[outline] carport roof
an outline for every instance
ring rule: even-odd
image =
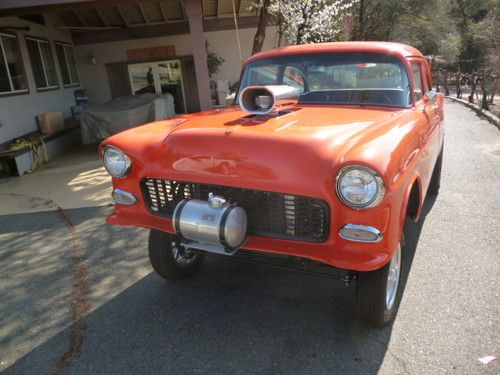
[[[45,0],[42,5],[38,0],[5,0],[0,2],[0,16],[24,16],[43,15],[45,22],[56,28],[69,30],[73,33],[75,44],[126,39],[162,35],[190,33],[184,3],[180,0],[75,0]],[[233,28],[233,1],[236,14],[242,28],[257,25],[257,17],[251,8],[252,0],[201,0],[205,31]]]

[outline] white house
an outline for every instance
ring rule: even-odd
[[[74,89],[86,89],[92,106],[102,104],[116,97],[152,90],[158,92],[169,92],[174,96],[177,112],[192,112],[212,106],[207,63],[207,49],[223,59],[219,72],[211,77],[212,81],[225,80],[232,84],[239,80],[241,62],[250,56],[258,18],[250,9],[251,0],[78,0],[47,0],[42,2],[35,0],[3,0],[0,5],[0,150],[16,138],[38,131],[36,116],[47,112],[62,111],[66,119],[72,116],[71,107],[75,105]],[[268,32],[264,48],[275,47],[275,36]],[[170,72],[167,78],[163,71]]]

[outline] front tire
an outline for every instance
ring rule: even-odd
[[[357,305],[358,315],[362,321],[372,326],[377,327],[383,326],[393,320],[397,312],[402,295],[401,274],[402,274],[404,242],[405,241],[401,240],[392,259],[383,268],[369,272],[360,272],[357,277]]]
[[[148,248],[150,261],[153,268],[160,276],[169,281],[175,281],[189,277],[199,269],[203,261],[203,255],[194,253],[188,250],[183,249],[178,242],[176,237],[170,234],[157,230],[151,229],[149,237],[149,246]]]

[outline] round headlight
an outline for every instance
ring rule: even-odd
[[[130,169],[131,165],[131,160],[127,155],[117,148],[109,146],[105,150],[103,156],[103,160],[105,168],[112,177],[121,178],[127,175]]]
[[[369,168],[362,166],[349,166],[340,170],[337,176],[337,182],[336,187],[339,198],[347,205],[356,209],[360,209],[377,206],[380,203],[385,193],[385,190],[382,179],[377,174],[377,173]]]

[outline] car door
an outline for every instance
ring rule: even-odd
[[[429,122],[430,126],[430,141],[432,144],[432,155],[434,156],[433,160],[437,159],[437,157],[440,151],[441,139],[441,119],[442,115],[438,98],[432,103],[427,104],[423,110],[424,110]],[[432,90],[432,86],[431,82],[430,71],[428,68],[428,64],[424,61],[420,61],[419,66],[420,64],[421,69],[423,86],[424,90],[424,94]]]
[[[424,95],[431,89],[429,77],[427,75],[427,69],[424,61],[420,59],[412,59],[410,62],[413,85],[413,93],[415,101],[415,108],[419,115],[419,123],[422,128],[419,132],[420,135],[419,144],[422,150],[422,157],[421,170],[424,178],[425,190],[430,180],[435,162],[438,154],[440,117],[439,112],[439,105],[437,101],[431,104],[426,105],[424,101]]]

